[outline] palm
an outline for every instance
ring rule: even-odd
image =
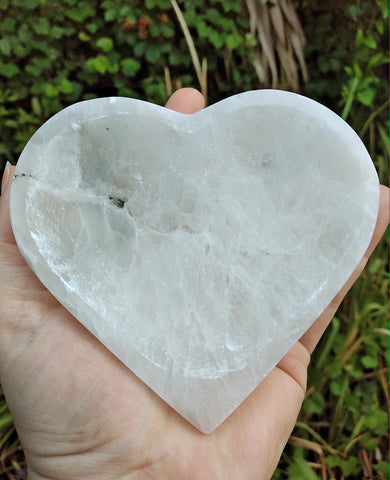
[[[354,278],[350,282],[313,326],[247,399],[213,434],[203,435],[168,406],[118,360],[56,301],[35,276],[20,255],[10,228],[7,192],[0,200],[0,297],[0,318],[2,334],[0,338],[0,377],[26,456],[32,479],[52,478],[63,479],[77,478],[116,479],[138,478],[224,478],[260,479],[270,477],[296,420],[304,395],[309,355],[332,316],[335,309]],[[189,113],[201,108],[196,94],[183,90],[168,107]],[[383,192],[382,207],[371,250],[380,238],[388,223],[385,192]]]
[[[236,412],[212,435],[203,435],[185,421],[160,399],[124,366],[56,301],[36,278],[18,254],[17,248],[14,244],[12,257],[18,261],[6,273],[5,285],[11,285],[15,292],[26,292],[21,308],[19,295],[12,298],[12,290],[3,292],[10,300],[7,308],[12,312],[22,309],[30,313],[31,323],[28,337],[22,332],[12,334],[15,347],[22,353],[10,359],[2,373],[3,385],[31,468],[50,478],[58,475],[58,467],[64,462],[67,472],[73,463],[76,477],[80,467],[80,460],[74,465],[74,458],[82,453],[88,460],[88,453],[99,452],[94,459],[102,464],[102,478],[115,478],[127,474],[135,468],[148,470],[158,463],[167,470],[187,469],[197,479],[197,469],[210,469],[208,478],[227,478],[237,469],[243,478],[258,478],[260,468],[270,473],[292,428],[304,396],[304,386],[296,382],[294,375],[304,379],[308,356],[303,347],[297,347],[283,361],[283,370],[277,367]],[[10,312],[9,319],[13,325],[16,320]],[[135,454],[129,455],[136,445]]]

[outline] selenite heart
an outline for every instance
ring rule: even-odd
[[[43,284],[90,331],[157,394],[202,432],[212,432],[253,390],[324,310],[354,270],[369,244],[376,221],[379,199],[379,182],[368,153],[359,138],[346,123],[328,109],[305,97],[281,91],[263,90],[236,95],[190,116],[134,99],[106,98],[77,103],[54,116],[33,135],[20,157],[11,188],[11,215],[14,234],[21,252]]]

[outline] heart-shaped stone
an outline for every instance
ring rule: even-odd
[[[345,122],[325,107],[300,95],[279,91],[265,90],[239,94],[190,116],[134,99],[106,98],[77,103],[54,116],[34,134],[19,159],[11,189],[11,216],[14,233],[20,250],[41,281],[65,307],[113,353],[178,412],[203,432],[211,432],[242,402],[311,325],[344,284],[364,254],[375,227],[379,198],[378,180],[372,162],[360,139]]]

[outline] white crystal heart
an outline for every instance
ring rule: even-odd
[[[190,116],[134,99],[106,98],[77,103],[54,116],[33,135],[20,157],[12,185],[10,206],[13,230],[21,252],[42,282],[71,313],[126,365],[186,419],[203,432],[212,432],[251,392],[302,335],[334,297],[364,255],[376,223],[379,198],[378,178],[369,156],[360,139],[346,123],[328,109],[305,97],[281,91],[264,90],[239,94]]]

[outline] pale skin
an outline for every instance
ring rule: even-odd
[[[0,206],[0,378],[26,457],[30,480],[128,480],[132,479],[181,480],[265,480],[271,477],[295,423],[305,395],[308,363],[312,352],[343,298],[363,269],[369,257],[388,225],[388,189],[381,186],[381,204],[375,232],[367,253],[345,286],[309,330],[235,412],[213,434],[203,435],[177,414],[117,359],[61,306],[34,275],[20,254],[13,236],[9,216],[9,189],[13,172],[12,166],[7,179],[4,175]],[[204,107],[204,100],[200,93],[192,89],[181,89],[172,96],[166,106],[183,113],[193,113]]]

